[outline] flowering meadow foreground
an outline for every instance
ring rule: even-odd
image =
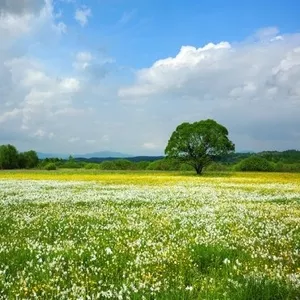
[[[226,299],[300,299],[300,174],[242,174],[194,176],[169,173],[131,173],[45,172],[0,172],[0,299]]]

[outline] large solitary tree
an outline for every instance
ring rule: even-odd
[[[191,123],[185,122],[178,126],[169,139],[168,144],[165,150],[166,157],[179,159],[180,161],[190,165],[196,170],[197,174],[201,174],[204,167],[208,165],[214,158],[222,156],[234,151],[235,147],[228,137],[228,131],[225,127],[213,120],[209,119]]]

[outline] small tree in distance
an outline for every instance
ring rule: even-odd
[[[184,163],[191,165],[195,170],[197,174],[201,174],[204,167],[208,165],[213,159],[213,158],[225,155],[235,150],[235,145],[228,139],[228,131],[225,127],[210,119],[192,123],[185,122],[178,126],[169,139],[168,144],[165,150],[165,154],[170,158],[175,158]]]

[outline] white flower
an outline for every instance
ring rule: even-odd
[[[106,246],[105,251],[107,255],[112,255],[113,253],[114,252],[110,249],[112,248],[107,247]]]
[[[227,258],[225,258],[223,262],[226,266],[227,265],[230,264],[230,260]]]

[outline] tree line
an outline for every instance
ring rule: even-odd
[[[281,153],[275,151],[271,152],[265,151],[255,155],[249,154],[235,154],[235,145],[228,138],[228,130],[222,125],[211,119],[191,123],[185,122],[179,125],[172,134],[165,149],[165,157],[161,159],[153,161],[142,161],[134,162],[124,159],[120,159],[103,161],[99,164],[89,162],[77,161],[71,155],[68,160],[51,159],[47,159],[39,161],[37,154],[34,150],[19,153],[13,145],[4,145],[0,146],[0,169],[33,168],[39,168],[49,170],[54,170],[57,168],[77,168],[111,170],[157,170],[168,171],[172,170],[181,171],[186,171],[195,170],[197,174],[201,174],[203,170],[218,171],[262,171],[269,172],[273,171],[288,172],[296,172],[300,171],[300,152],[295,150],[285,151]]]
[[[0,169],[30,169],[35,168],[37,167],[39,163],[39,159],[37,153],[33,150],[28,151],[24,152],[18,152],[18,151],[15,146],[9,144],[7,145],[1,145],[0,148]]]
[[[103,170],[112,171],[124,170],[139,171],[181,171],[179,172],[194,171],[193,167],[187,164],[183,163],[176,159],[161,157],[151,157],[151,161],[135,161],[135,158],[122,159],[112,158],[108,160],[101,158],[101,161],[90,159],[78,159],[71,156],[67,159],[53,158],[39,159],[35,151],[18,152],[14,146],[10,145],[2,145],[0,148],[0,169],[36,169],[45,170],[68,169]],[[300,151],[292,150],[280,152],[241,153],[234,153],[228,156],[216,159],[203,169],[207,172],[227,172],[238,171],[245,172],[249,171],[272,172],[300,172]]]

